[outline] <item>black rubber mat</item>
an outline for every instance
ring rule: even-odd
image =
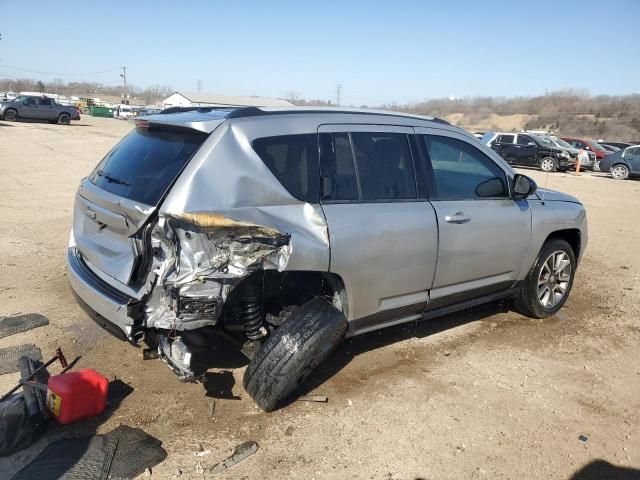
[[[42,360],[42,355],[40,349],[32,344],[25,344],[27,345],[22,345],[0,349],[0,374],[10,373],[19,371],[18,359],[22,356],[27,356],[35,360]]]
[[[111,466],[108,479],[113,480],[117,480],[132,479],[144,472],[146,468],[151,468],[160,463],[167,457],[167,453],[161,446],[161,441],[149,435],[142,430],[124,425],[121,425],[107,434],[118,438],[118,445]]]
[[[34,460],[15,475],[12,480],[106,480],[117,448],[118,440],[115,436],[107,434],[86,437],[68,438],[56,441],[48,445]]]
[[[22,315],[4,317],[0,317],[0,338],[1,338],[23,332],[42,326],[48,325],[49,322],[47,318],[38,314],[24,314]]]

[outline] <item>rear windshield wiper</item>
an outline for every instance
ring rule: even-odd
[[[112,183],[128,186],[132,186],[131,185],[130,183],[126,181],[110,175],[106,173],[102,170],[99,170],[96,172],[98,176],[100,176],[104,178],[108,181]]]

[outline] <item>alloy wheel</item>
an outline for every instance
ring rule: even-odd
[[[548,172],[553,171],[554,167],[555,164],[553,160],[549,158],[544,158],[546,159],[543,159],[540,166],[541,170]]]
[[[572,276],[571,261],[567,253],[561,250],[552,253],[543,264],[538,277],[538,300],[544,308],[551,309],[560,303],[566,294]]]
[[[617,165],[612,168],[610,172],[612,177],[616,179],[622,180],[627,178],[629,173],[628,168],[624,165]]]

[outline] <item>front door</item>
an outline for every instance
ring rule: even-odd
[[[349,301],[348,314],[353,332],[364,332],[384,324],[394,323],[417,317],[428,301],[428,294],[433,282],[437,258],[438,240],[438,227],[434,209],[427,199],[423,180],[417,182],[410,138],[414,129],[407,127],[364,125],[324,125],[319,128],[322,178],[322,207],[327,221],[331,248],[330,271],[340,275],[345,284]]]
[[[444,130],[425,128],[416,128],[427,163],[430,182],[429,191],[437,216],[439,228],[439,257],[429,308],[434,308],[454,302],[481,296],[512,287],[517,280],[529,249],[531,230],[531,212],[527,200],[514,201],[509,194],[510,172],[491,157],[476,146],[464,135]]]

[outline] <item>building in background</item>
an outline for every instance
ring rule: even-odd
[[[162,101],[163,108],[176,107],[190,107],[194,106],[199,107],[251,106],[280,107],[294,106],[291,102],[280,99],[251,96],[239,96],[213,95],[198,93],[182,93],[177,91]]]

